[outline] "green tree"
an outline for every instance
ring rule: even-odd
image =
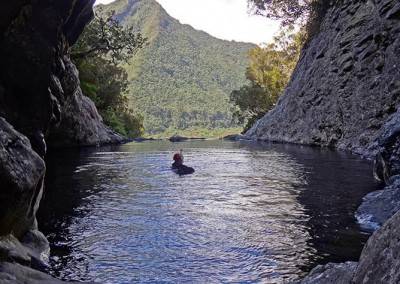
[[[310,2],[313,1],[305,0],[248,0],[248,4],[253,10],[256,14],[265,16],[269,18],[277,20],[281,20],[282,25],[285,26],[292,25],[298,22],[299,20],[302,21],[308,16],[310,7]]]
[[[268,96],[262,87],[256,83],[249,83],[251,84],[242,86],[239,90],[235,90],[231,92],[230,97],[233,102],[234,102],[235,106],[232,110],[233,112],[233,117],[238,124],[245,125],[243,132],[245,132],[259,119],[264,115],[266,109],[271,109],[275,102],[270,96]]]
[[[121,26],[118,21],[114,19],[115,11],[102,12],[104,11],[100,6],[95,13],[95,17],[84,29],[83,33],[73,47],[71,54],[72,59],[87,59],[87,58],[100,56],[105,57],[115,63],[123,61],[127,61],[140,49],[146,44],[147,39],[143,38],[141,34],[136,32],[133,26]]]
[[[334,6],[343,2],[343,0],[248,0],[248,4],[255,14],[262,15],[272,19],[280,20],[283,27],[284,26],[290,26],[296,24],[306,27],[307,33],[307,38],[311,38],[318,30],[322,20],[329,8]]]
[[[127,72],[117,64],[122,61],[127,61],[138,49],[142,48],[146,40],[139,34],[133,34],[133,27],[122,28],[117,21],[113,19],[114,12],[107,12],[104,17],[101,10],[95,14],[95,18],[89,24],[77,42],[72,48],[71,57],[78,69],[83,94],[87,96],[93,100],[97,108],[105,123],[116,131],[128,137],[133,138],[139,137],[144,133],[142,117],[134,114],[132,110],[128,107],[129,103],[125,94],[127,90]]]
[[[302,43],[302,32],[294,32],[293,28],[282,29],[280,34],[274,38],[274,43],[266,45],[265,47],[257,47],[247,53],[251,63],[246,72],[246,77],[251,83],[242,87],[238,90],[231,92],[230,99],[234,104],[233,113],[233,117],[239,124],[245,124],[244,132],[248,130],[251,126],[269,110],[273,107],[289,81],[291,74],[298,59]]]

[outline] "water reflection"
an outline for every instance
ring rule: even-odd
[[[177,144],[161,141],[148,143],[133,143],[112,148],[100,148],[84,152],[50,157],[48,162],[57,165],[49,168],[46,197],[39,217],[40,229],[46,233],[52,243],[52,266],[51,273],[66,280],[92,280],[106,283],[277,283],[298,278],[318,262],[348,259],[359,253],[363,237],[352,215],[362,196],[374,188],[369,164],[342,153],[288,145],[210,141],[192,142]],[[184,147],[186,164],[196,167],[196,173],[190,176],[180,177],[169,171],[173,152]],[[346,178],[350,171],[353,178]]]

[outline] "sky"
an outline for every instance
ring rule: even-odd
[[[279,26],[278,22],[267,19],[261,16],[249,15],[247,5],[247,0],[156,0],[171,16],[177,19],[183,24],[188,24],[199,30],[203,30],[213,36],[222,39],[249,42],[257,44],[270,43],[278,30]],[[115,1],[113,0],[97,0],[96,4],[102,3],[105,4]]]

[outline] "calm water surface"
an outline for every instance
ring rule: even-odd
[[[97,281],[101,283],[281,283],[304,276],[314,265],[334,261],[357,260],[368,235],[357,224],[353,214],[364,195],[376,188],[372,175],[370,162],[345,153],[325,149],[288,145],[219,141],[178,142],[160,141],[124,144],[120,146],[64,150],[49,154],[47,158],[48,171],[45,196],[39,214],[39,229],[45,233],[51,243],[51,253],[49,273],[64,280],[85,281]],[[184,148],[185,164],[196,168],[195,174],[181,177],[170,171],[173,153]]]

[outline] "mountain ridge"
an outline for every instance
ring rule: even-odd
[[[172,17],[154,0],[138,0],[132,1],[119,0],[102,7],[106,11],[114,10],[116,19],[123,25],[130,25],[137,28],[138,32],[148,39],[148,45],[136,54],[125,67],[129,76],[129,95],[133,109],[144,116],[144,123],[148,135],[153,136],[162,135],[166,136],[190,132],[194,136],[206,136],[216,129],[224,129],[236,127],[232,122],[231,115],[231,105],[229,99],[229,93],[246,83],[245,72],[249,62],[246,56],[247,51],[255,47],[255,44],[218,39],[203,31],[197,30],[186,24],[182,24],[176,19]]]

